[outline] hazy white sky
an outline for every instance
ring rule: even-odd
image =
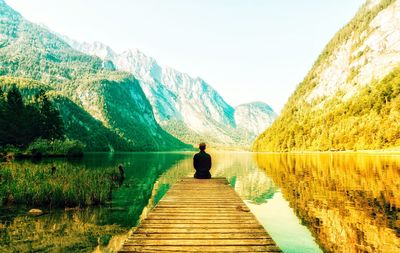
[[[109,45],[118,52],[128,48],[137,48],[155,59],[162,65],[166,65],[196,77],[201,77],[218,91],[232,106],[253,101],[262,101],[268,103],[279,113],[287,99],[302,80],[326,44],[338,30],[350,20],[364,1],[359,0],[183,0],[7,0],[5,2],[18,11],[30,21],[43,24],[55,31],[80,41],[100,41]]]

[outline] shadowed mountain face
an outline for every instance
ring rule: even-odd
[[[18,13],[6,5],[4,1],[0,0],[0,76],[8,77],[0,82],[2,87],[15,83],[23,89],[31,85],[39,84],[47,90],[52,96],[60,110],[67,130],[67,137],[80,140],[86,144],[88,150],[157,150],[183,148],[187,146],[161,129],[154,117],[152,108],[135,77],[129,74],[115,71],[112,63],[93,56],[86,55],[72,48],[60,38],[42,27],[29,22]],[[29,82],[34,79],[39,82]]]
[[[196,144],[201,141],[206,141],[216,146],[235,146],[248,147],[259,133],[271,124],[276,117],[275,113],[267,104],[259,102],[242,105],[234,108],[227,103],[216,90],[200,78],[195,78],[168,67],[162,67],[152,58],[137,50],[128,50],[120,54],[115,53],[110,47],[99,42],[91,43],[79,43],[68,38],[63,37],[71,46],[84,53],[98,56],[106,61],[112,62],[117,69],[129,72],[135,75],[152,106],[157,122],[168,132],[186,143]]]
[[[254,151],[327,150],[332,149],[338,150],[381,149],[400,145],[400,84],[400,1],[390,0],[372,0],[366,2],[352,20],[336,34],[323,51],[308,74],[287,102],[280,116],[269,129],[259,136],[254,145]]]

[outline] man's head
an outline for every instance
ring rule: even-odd
[[[203,142],[199,144],[199,148],[202,152],[203,151],[206,149],[206,144]]]

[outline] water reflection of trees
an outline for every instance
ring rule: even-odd
[[[109,243],[117,245],[123,242],[126,233],[131,227],[136,225],[144,209],[148,204],[154,194],[153,188],[159,176],[188,156],[184,154],[146,153],[126,153],[124,154],[98,154],[86,155],[84,159],[77,160],[55,159],[47,159],[33,165],[27,161],[23,161],[14,165],[26,168],[30,166],[74,166],[87,169],[100,170],[111,168],[117,168],[118,164],[122,164],[125,168],[125,174],[126,178],[121,187],[113,191],[111,203],[106,206],[66,212],[62,209],[56,209],[50,210],[46,207],[43,208],[51,212],[41,217],[28,217],[24,214],[30,208],[20,207],[14,207],[15,212],[12,216],[7,208],[0,210],[0,252],[54,251],[88,252],[98,245]],[[116,246],[108,247],[98,247],[98,251],[118,248]]]
[[[302,155],[293,155],[283,154],[279,155],[257,154],[257,161],[259,166],[265,169],[267,173],[281,189],[284,195],[289,201],[297,214],[309,227],[322,246],[329,252],[400,252],[400,157],[392,157],[340,154]]]
[[[100,216],[105,216],[108,210],[99,208],[93,209],[88,208],[80,211],[66,212],[56,212],[40,217],[19,216],[6,223],[0,224],[0,236],[1,234],[0,252],[87,252],[95,246],[99,244],[107,244],[111,236],[127,230],[117,225],[107,225],[99,226],[96,223]]]

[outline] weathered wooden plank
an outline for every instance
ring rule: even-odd
[[[181,191],[200,192],[204,192],[206,191],[210,193],[211,194],[216,193],[214,194],[218,194],[219,191],[221,191],[229,193],[229,192],[226,188],[226,186],[222,187],[218,186],[219,187],[198,187],[195,189],[192,188],[197,186],[188,186],[186,187],[175,187],[170,189],[172,193],[173,192]]]
[[[221,202],[222,201],[208,202],[189,202],[175,203],[170,201],[168,202],[161,202],[157,205],[158,207],[163,206],[206,206],[204,207],[211,206],[223,206],[221,207],[229,206],[227,207],[234,206],[247,206],[243,203],[241,203],[237,201]]]
[[[253,219],[240,220],[228,219],[147,219],[142,223],[145,224],[258,224],[258,222]]]
[[[242,202],[242,200],[236,196],[229,196],[229,195],[224,197],[218,196],[214,197],[210,196],[206,197],[199,196],[193,197],[194,196],[188,197],[189,196],[174,195],[172,194],[167,196],[161,201],[175,201],[177,200],[187,202],[197,202],[201,201],[208,202],[225,201],[229,202],[230,201],[238,202]]]
[[[187,229],[196,228],[212,229],[213,228],[218,229],[222,229],[226,228],[230,229],[237,228],[244,228],[255,229],[259,228],[263,229],[263,227],[257,223],[253,224],[237,224],[239,223],[233,224],[222,224],[206,223],[200,224],[196,223],[190,224],[176,224],[178,223],[156,224],[150,223],[144,222],[146,223],[142,223],[141,227],[144,228],[158,228],[162,229],[173,228],[189,228]]]
[[[146,228],[140,227],[135,231],[139,232],[152,233],[259,233],[264,232],[266,231],[262,228]]]
[[[270,245],[266,246],[238,246],[235,245],[231,246],[217,246],[219,247],[213,246],[124,246],[120,252],[281,252],[279,248],[275,246]]]
[[[280,252],[279,248],[243,202],[230,186],[226,178],[219,178],[207,180],[201,180],[190,178],[184,178],[174,185],[140,225],[125,242],[120,252]]]
[[[223,216],[237,216],[244,217],[251,216],[253,219],[254,217],[251,212],[247,212],[239,210],[233,210],[221,212],[222,211],[215,210],[207,211],[201,210],[189,212],[187,210],[183,211],[183,210],[170,209],[166,208],[167,209],[161,209],[155,210],[149,215],[156,216],[187,216],[187,217],[194,216],[210,216],[210,218],[214,217]]]
[[[243,202],[241,202],[237,200],[193,200],[189,201],[180,199],[177,198],[177,199],[170,200],[170,199],[163,200],[158,203],[158,205],[167,204],[172,205],[170,204],[177,205],[185,205],[189,204],[198,205],[211,204],[209,205],[215,204],[219,204],[230,205],[234,204],[239,205],[244,205]]]
[[[134,239],[130,239],[126,241],[125,245],[130,246],[140,246],[144,245],[159,246],[220,246],[243,245],[250,245],[254,246],[271,245],[276,245],[272,239],[227,239],[229,238],[221,239],[164,239],[157,239],[149,240],[141,238],[136,238]]]
[[[248,209],[248,207],[243,204],[236,205],[228,204],[212,204],[208,205],[200,204],[182,205],[178,204],[162,204],[156,207],[159,209],[167,208],[171,208],[188,209],[220,209],[224,210],[229,208],[230,209],[235,209],[239,208],[244,209]]]
[[[227,191],[226,186],[227,185],[216,185],[218,184],[212,185],[203,185],[187,184],[181,184],[181,185],[173,187],[171,187],[171,190],[181,189],[194,190],[198,191],[199,190],[217,189],[220,190]],[[193,187],[197,187],[195,189],[191,188]]]
[[[182,197],[169,195],[169,196],[162,200],[168,202],[177,201],[190,202],[188,203],[195,202],[240,202],[241,204],[242,200],[241,199],[235,198],[234,198],[227,196],[224,198],[219,198],[221,197],[215,198],[210,197],[208,198],[193,197],[189,199],[187,199]]]
[[[156,216],[152,215],[148,217],[148,219],[155,220],[171,220],[184,221],[186,220],[195,222],[199,220],[210,221],[231,220],[236,220],[240,222],[246,222],[244,221],[254,220],[254,217],[250,216],[244,216],[222,215],[210,217],[207,215],[185,215],[187,216],[179,215],[172,215],[174,216],[166,215],[158,215]]]
[[[236,201],[234,202],[192,202],[193,203],[187,202],[177,203],[170,201],[166,202],[160,202],[158,205],[158,207],[167,206],[191,206],[195,207],[200,206],[208,207],[209,206],[221,206],[223,207],[228,206],[228,207],[232,206],[236,207],[237,206],[247,206],[242,203]]]
[[[202,198],[197,196],[196,198],[191,197],[190,199],[182,197],[170,195],[164,199],[167,201],[178,201],[195,202],[193,201],[202,202],[208,202],[206,201],[215,202],[221,201],[232,202],[241,202],[242,200],[238,198],[235,197],[235,198],[227,196],[225,198],[217,197]]]
[[[196,199],[189,199],[191,200],[180,198],[165,198],[159,202],[159,204],[164,203],[177,203],[177,201],[178,199],[179,203],[178,201],[179,204],[183,204],[190,203],[188,204],[195,203],[234,203],[243,204],[243,202],[238,199]]]
[[[152,214],[152,215],[148,217],[148,219],[157,220],[190,220],[194,222],[198,221],[199,220],[217,220],[215,221],[222,220],[237,220],[241,221],[256,220],[255,218],[250,215],[240,216],[236,215],[224,214],[189,214],[184,216],[184,214],[179,214],[165,215],[169,213],[160,213],[159,215],[155,216],[154,215],[156,214]]]
[[[271,237],[263,231],[259,233],[246,233],[242,234],[226,233],[209,233],[205,234],[195,233],[180,233],[170,234],[172,233],[166,234],[154,233],[150,234],[146,233],[135,233],[135,236],[128,239],[129,240],[136,238],[145,238],[149,240],[154,239],[190,239],[194,240],[199,239],[270,239]]]
[[[229,195],[229,191],[223,191],[215,192],[195,190],[187,190],[186,189],[185,194],[188,194],[188,196],[193,196],[191,197],[195,198],[198,196],[202,196],[206,195],[210,197],[221,197],[221,195],[226,195],[227,197],[231,196]],[[177,190],[171,189],[171,194],[174,195],[181,196],[182,192],[181,190]]]
[[[201,203],[205,204],[212,203],[236,203],[240,204],[244,203],[242,202],[238,199],[204,199],[188,200],[181,198],[167,198],[163,200],[158,203],[177,203],[179,200],[179,203],[184,204],[189,203]]]
[[[158,212],[153,212],[148,215],[148,218],[155,218],[159,217],[164,219],[177,217],[190,219],[195,218],[195,217],[212,219],[217,218],[222,218],[224,217],[232,219],[237,218],[244,218],[255,219],[251,212],[240,212],[236,211],[232,212],[215,212],[209,213],[201,212],[197,213],[177,212],[172,213],[170,212],[164,212],[160,210],[156,211]]]
[[[231,214],[235,214],[246,213],[250,211],[246,209],[244,210],[239,210],[236,208],[223,209],[221,208],[159,208],[156,213],[173,213],[182,214],[186,212],[186,213],[190,214],[190,213],[194,214],[199,213],[203,213],[212,215],[215,214],[224,214],[222,213]]]

